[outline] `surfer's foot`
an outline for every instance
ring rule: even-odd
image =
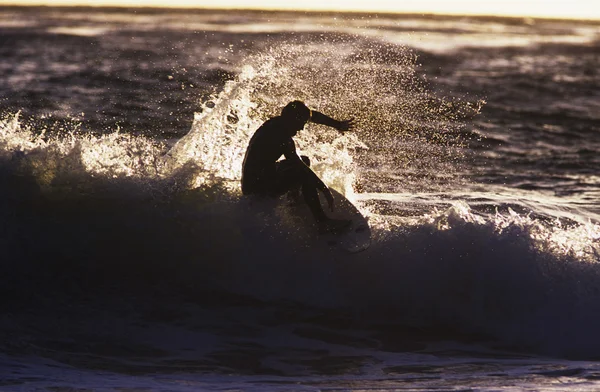
[[[322,233],[331,233],[338,234],[343,232],[349,229],[352,223],[352,220],[338,219],[327,219],[318,223],[319,225],[319,231]]]

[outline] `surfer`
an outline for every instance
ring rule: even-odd
[[[293,138],[309,121],[315,123],[332,127],[341,132],[352,130],[353,120],[338,121],[317,111],[310,110],[302,101],[294,101],[287,104],[282,110],[281,115],[269,119],[255,132],[250,141],[243,162],[241,185],[243,195],[257,195],[275,197],[282,195],[290,191],[302,190],[303,197],[315,219],[322,229],[330,231],[337,231],[342,230],[350,225],[350,221],[344,220],[331,219],[325,214],[319,199],[318,190],[323,193],[330,209],[334,210],[334,200],[331,192],[321,179],[310,169],[310,159],[305,156],[298,156]],[[278,161],[282,155],[286,158]]]

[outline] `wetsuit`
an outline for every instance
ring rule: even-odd
[[[307,157],[300,158],[297,153],[294,141],[287,130],[291,127],[284,117],[278,116],[267,121],[255,132],[250,141],[243,163],[241,184],[243,195],[279,196],[293,189],[301,188],[304,199],[308,205],[317,221],[323,221],[327,218],[321,206],[318,195],[318,189],[329,191],[325,185],[309,167],[310,162]],[[284,160],[278,161],[281,156],[285,156]]]

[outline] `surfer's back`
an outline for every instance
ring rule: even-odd
[[[279,116],[268,120],[255,132],[250,141],[244,157],[242,172],[242,193],[247,194],[255,193],[252,190],[255,182],[261,177],[275,171],[275,163],[284,153],[287,144],[294,141],[280,130],[284,125],[284,120]]]

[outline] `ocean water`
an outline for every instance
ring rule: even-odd
[[[600,390],[600,157],[600,22],[404,15],[138,9],[0,7],[0,390],[5,391],[592,391]],[[259,125],[295,98],[338,119],[355,118],[355,131],[344,134],[310,123],[295,140],[325,182],[347,196],[369,220],[373,241],[368,250],[350,255],[291,225],[285,201],[256,201],[240,196],[241,161],[249,138]]]

